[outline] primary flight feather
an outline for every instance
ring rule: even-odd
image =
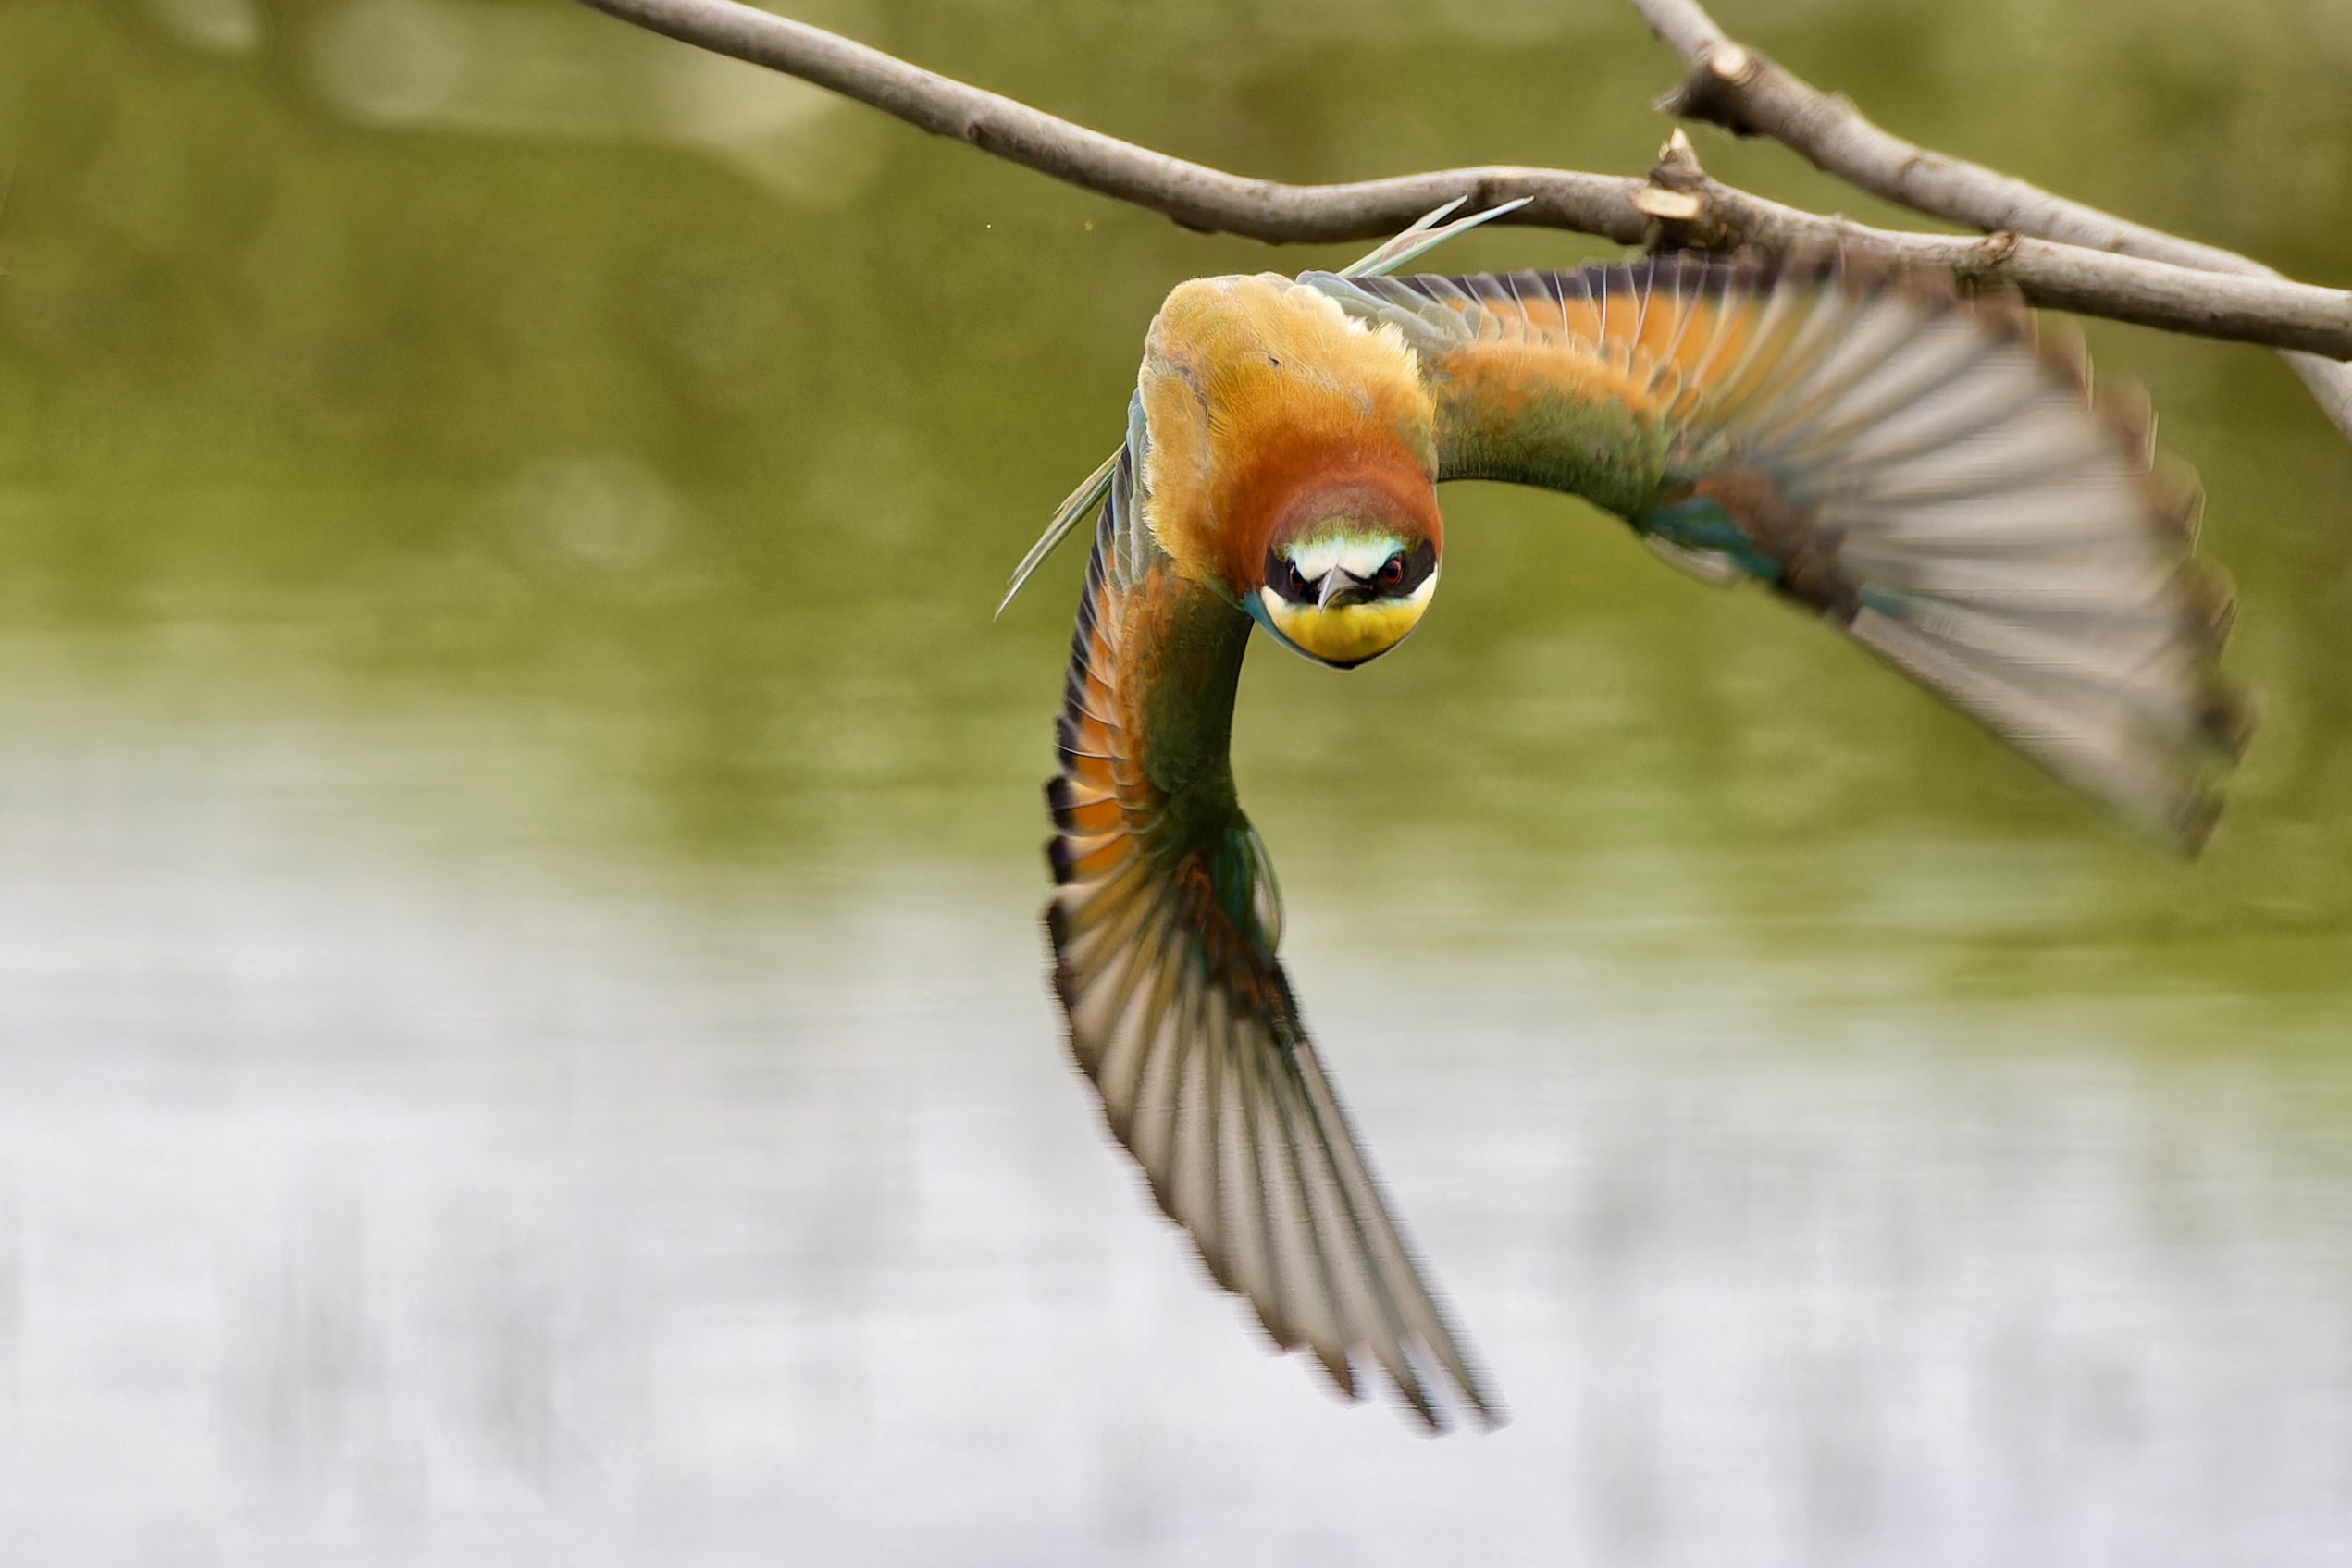
[[[2229,599],[2190,562],[2197,492],[2155,478],[2147,422],[2094,404],[2080,360],[2038,344],[2025,313],[1914,274],[1670,255],[1570,271],[1457,278],[1379,276],[1476,218],[1436,228],[1438,214],[1346,272],[1203,278],[1179,285],[1150,327],[1124,445],[1066,506],[1020,576],[1086,511],[1099,506],[1058,728],[1049,928],[1073,1055],[1099,1091],[1107,1119],[1219,1283],[1247,1299],[1281,1347],[1308,1350],[1350,1396],[1376,1370],[1432,1428],[1454,1403],[1490,1422],[1500,1410],[1417,1261],[1315,1050],[1279,959],[1280,906],[1265,849],[1237,802],[1227,751],[1240,666],[1254,630],[1329,666],[1360,665],[1406,638],[1437,588],[1447,541],[1433,487],[1451,478],[1504,479],[1569,492],[1619,515],[1668,561],[1717,583],[1752,579],[1829,622],[2061,777],[2191,849],[2204,839],[2248,724],[2216,670]]]

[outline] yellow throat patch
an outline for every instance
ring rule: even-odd
[[[1433,571],[1408,598],[1321,607],[1287,601],[1269,589],[1261,589],[1256,597],[1266,624],[1306,656],[1342,668],[1362,663],[1399,645],[1418,625],[1439,576]]]

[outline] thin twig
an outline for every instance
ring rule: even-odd
[[[1626,244],[1643,243],[1651,220],[1633,205],[1640,179],[1543,168],[1500,166],[1452,169],[1356,183],[1306,186],[1246,178],[1171,156],[1086,129],[1008,98],[931,72],[823,30],[725,0],[581,0],[592,8],[689,44],[792,75],[912,124],[1071,184],[1161,213],[1185,227],[1283,243],[1359,240],[1393,234],[1442,203],[1467,195],[1471,211],[1526,196],[1531,204],[1514,216],[1522,221],[1598,234]]]
[[[1685,148],[1673,149],[1650,181],[1565,170],[1502,166],[1461,168],[1343,184],[1301,185],[1244,178],[1109,137],[811,26],[725,0],[580,0],[590,7],[682,42],[792,75],[1053,178],[1161,213],[1188,227],[1281,243],[1362,239],[1393,233],[1439,204],[1467,196],[1471,211],[1523,196],[1529,204],[1504,220],[1576,230],[1628,244],[1676,243],[1780,251],[1839,248],[1882,260],[2008,279],[2031,302],[2166,329],[2352,357],[2352,294],[2272,278],[2237,278],[2083,248],[1997,235],[1987,241],[1875,229],[1767,202],[1703,177]]]
[[[1843,98],[1826,95],[1752,48],[1728,38],[1697,0],[1631,0],[1655,35],[1681,59],[1687,73],[1685,84],[1660,105],[1743,135],[1766,135],[1863,191],[1931,216],[1994,233],[2008,232],[2213,273],[2251,278],[2278,278],[2278,273],[2239,254],[2139,225],[1968,162],[1926,150],[1880,129]],[[2283,354],[2337,426],[2352,438],[2352,366],[2314,353],[2288,352]],[[2284,350],[2305,346],[2265,339]]]

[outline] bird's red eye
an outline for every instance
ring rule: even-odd
[[[1405,576],[1406,564],[1405,556],[1401,553],[1391,555],[1378,571],[1378,580],[1382,586],[1394,587],[1401,584]]]
[[[1306,598],[1310,590],[1310,583],[1294,562],[1287,565],[1287,585],[1292,598],[1300,599]]]

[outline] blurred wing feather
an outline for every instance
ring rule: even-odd
[[[1566,273],[1312,281],[1361,318],[1394,323],[1415,346],[1438,400],[1442,477],[1498,477],[1572,490],[1622,514],[1668,559],[1713,580],[1755,577],[1806,606],[2061,777],[2194,847],[2215,819],[2220,778],[2242,748],[2251,723],[2216,670],[2227,623],[2227,592],[2190,560],[2195,487],[2157,478],[2146,412],[2093,401],[2078,349],[2037,346],[2029,316],[2011,300],[1963,300],[1946,280],[1811,260],[1779,264],[1669,255]]]

